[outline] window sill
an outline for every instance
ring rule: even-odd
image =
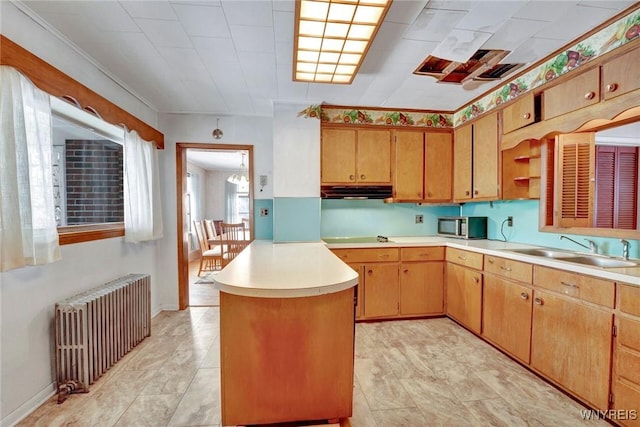
[[[64,245],[90,241],[124,236],[124,224],[122,221],[117,223],[93,224],[72,226],[58,227],[59,239],[59,244]]]

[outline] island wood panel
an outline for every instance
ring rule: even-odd
[[[337,293],[301,298],[260,298],[239,296],[224,292],[220,292],[220,329],[222,416],[222,425],[243,425],[346,418],[352,415],[354,346],[354,287]]]
[[[164,135],[160,132],[136,117],[124,110],[56,68],[4,36],[0,35],[0,64],[11,66],[17,69],[30,79],[40,89],[56,97],[70,96],[77,100],[83,107],[93,107],[105,121],[117,125],[124,122],[128,129],[136,130],[143,140],[153,141],[159,149],[164,148]]]

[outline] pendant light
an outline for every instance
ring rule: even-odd
[[[242,157],[240,168],[237,173],[235,173],[228,177],[227,181],[234,184],[239,185],[248,184],[249,180],[246,166],[244,162],[245,157],[244,157],[246,153],[241,153]]]
[[[221,139],[223,135],[223,131],[219,128],[219,119],[217,119],[217,123],[216,128],[212,132],[214,139]]]

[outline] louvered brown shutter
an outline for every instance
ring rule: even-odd
[[[617,207],[615,228],[626,229],[637,229],[638,171],[638,147],[618,147],[617,154],[616,185],[616,209]]]
[[[614,228],[614,218],[616,169],[615,165],[616,147],[612,146],[596,146],[596,179],[595,192],[594,222],[596,227],[610,228]]]
[[[579,134],[566,134],[557,136],[560,173],[559,174],[560,180],[558,184],[559,193],[558,200],[558,227],[590,227],[592,223],[593,173],[595,139],[593,133],[581,133]]]

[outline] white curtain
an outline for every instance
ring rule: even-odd
[[[237,200],[237,185],[229,182],[225,180],[225,221],[228,223],[235,223],[239,222],[239,218],[236,200]]]
[[[157,149],[154,143],[143,140],[135,130],[125,134],[125,142],[124,146],[125,152],[125,241],[135,243],[162,238],[163,233],[163,225],[162,221]]]
[[[53,187],[51,107],[49,95],[36,87],[24,76],[14,68],[0,65],[0,272],[29,265],[41,265],[61,259],[55,215]]]

